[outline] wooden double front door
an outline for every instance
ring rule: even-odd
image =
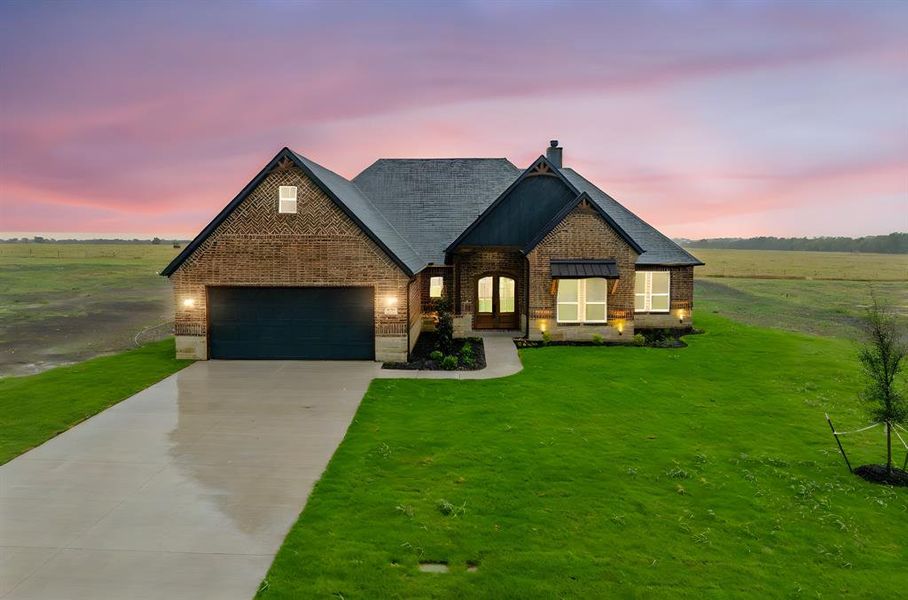
[[[473,325],[475,329],[517,329],[519,325],[517,310],[517,289],[515,279],[505,275],[487,275],[477,279],[475,304],[476,310]]]

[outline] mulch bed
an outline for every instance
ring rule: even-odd
[[[468,371],[479,370],[487,367],[482,338],[453,339],[454,346],[451,354],[459,357],[462,348],[467,342],[472,346],[475,363],[471,368],[460,363],[456,369],[443,369],[440,363],[429,358],[430,354],[437,349],[437,335],[433,332],[424,332],[420,336],[412,352],[408,362],[387,362],[382,365],[382,369],[423,370],[447,370]]]
[[[853,470],[855,474],[872,483],[878,483],[904,487],[908,487],[908,472],[894,467],[892,473],[888,473],[884,465],[871,464],[858,467]]]
[[[604,340],[598,343],[593,341],[577,341],[571,340],[546,342],[539,340],[529,340],[521,338],[514,339],[517,348],[533,348],[553,346],[618,346],[637,345],[656,348],[687,348],[687,343],[683,341],[682,336],[701,334],[702,330],[691,328],[677,330],[673,329],[651,329],[639,330],[639,334],[643,336],[644,341],[642,344],[636,343],[633,336],[628,337],[624,340]]]

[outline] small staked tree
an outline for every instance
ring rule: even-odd
[[[902,370],[902,362],[906,355],[906,346],[901,338],[901,332],[894,314],[879,304],[875,295],[871,294],[872,302],[865,319],[866,341],[860,352],[859,356],[867,382],[861,396],[864,401],[868,403],[874,420],[884,423],[886,429],[887,451],[886,473],[892,474],[893,469],[891,436],[893,424],[905,422],[908,415],[908,406],[898,387],[897,377]]]

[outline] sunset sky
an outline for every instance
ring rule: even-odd
[[[582,2],[311,3],[258,1],[225,3],[101,2],[3,2],[0,9],[0,232],[90,232],[191,237],[201,229],[284,145],[350,178],[379,157],[505,156],[523,169],[556,137],[563,144],[566,162],[668,235],[690,237],[773,235],[866,235],[908,230],[908,2]]]

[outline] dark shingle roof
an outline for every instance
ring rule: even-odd
[[[363,225],[375,236],[401,261],[414,273],[418,272],[426,266],[426,262],[403,236],[362,192],[354,183],[303,156],[293,151],[294,157],[301,163],[348,208]]]
[[[520,174],[520,170],[505,158],[465,158],[461,159],[379,159],[352,180],[356,185],[421,256],[427,262],[444,264],[446,247],[462,233]]]
[[[586,192],[594,202],[616,222],[644,251],[638,258],[636,264],[643,265],[699,265],[704,264],[687,252],[670,239],[648,224],[604,192],[570,168],[561,168],[561,172],[570,183],[580,192]]]

